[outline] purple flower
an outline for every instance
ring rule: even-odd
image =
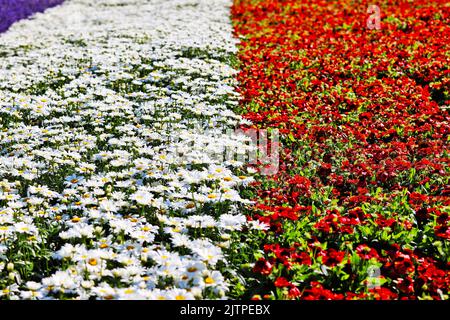
[[[33,14],[37,12],[41,12],[48,8],[61,4],[65,0],[0,0],[0,32],[6,31],[13,23],[17,21],[28,17]]]

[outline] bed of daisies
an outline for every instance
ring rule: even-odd
[[[444,0],[380,1],[377,7],[366,1],[279,0],[0,0],[0,33],[0,63],[0,299],[20,299],[305,299],[449,299],[450,291],[449,84],[450,5]],[[271,149],[270,162],[260,157]],[[369,24],[369,14],[375,13],[375,24]]]
[[[243,154],[252,149],[246,137],[232,130],[246,122],[231,111],[238,102],[238,96],[234,91],[236,71],[231,68],[236,47],[229,15],[231,0],[97,0],[67,0],[63,4],[15,24],[0,38],[0,299],[226,299],[230,281],[238,281],[238,274],[226,260],[231,233],[245,227],[264,229],[264,223],[246,221],[241,209],[250,201],[241,198],[240,189],[252,181],[251,174],[231,154]]]

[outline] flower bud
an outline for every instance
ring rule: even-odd
[[[104,229],[100,226],[96,226],[95,228],[95,232],[98,234],[101,234],[103,230]]]
[[[230,234],[222,234],[221,236],[222,240],[226,240],[224,241],[230,240],[231,237]]]

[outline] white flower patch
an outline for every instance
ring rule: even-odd
[[[242,156],[251,149],[245,136],[229,133],[244,121],[230,111],[239,99],[233,88],[235,71],[230,65],[236,47],[229,16],[230,0],[67,0],[64,4],[16,24],[0,39],[0,297],[14,299],[92,298],[103,299],[207,299],[225,298],[229,285],[224,274],[228,233],[241,229],[246,220],[239,210],[248,202],[240,197],[239,189],[253,180],[240,171],[244,161],[229,156],[235,152]]]

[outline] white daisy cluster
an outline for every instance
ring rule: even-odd
[[[0,299],[51,299],[55,298],[96,299],[166,299],[225,298],[228,286],[223,273],[227,267],[226,250],[231,232],[241,229],[247,222],[239,210],[247,202],[239,196],[239,188],[251,181],[241,168],[243,163],[230,157],[220,157],[225,153],[245,154],[251,149],[245,136],[227,134],[243,121],[230,110],[237,102],[230,60],[236,49],[229,18],[230,0],[67,0],[64,4],[16,24],[0,40]]]

